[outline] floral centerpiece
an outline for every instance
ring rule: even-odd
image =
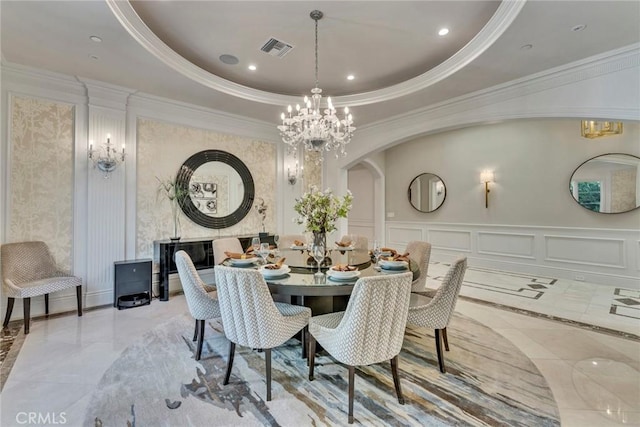
[[[168,200],[171,206],[174,229],[171,240],[180,240],[180,220],[179,222],[180,206],[186,197],[190,194],[189,189],[184,189],[177,184],[177,177],[161,180],[157,176],[156,178],[159,183],[157,191],[157,196],[162,196]]]
[[[353,196],[349,190],[345,196],[341,198],[335,195],[328,189],[323,192],[312,186],[309,192],[304,193],[300,198],[296,199],[294,209],[299,216],[293,220],[297,223],[305,226],[305,230],[314,233],[314,239],[322,239],[322,243],[326,243],[326,234],[336,230],[335,222],[339,218],[346,218],[352,206]]]

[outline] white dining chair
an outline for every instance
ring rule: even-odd
[[[309,380],[314,380],[315,349],[316,341],[337,361],[348,366],[349,383],[348,396],[348,423],[353,423],[354,380],[355,366],[368,365],[390,360],[396,393],[400,404],[404,404],[398,370],[398,356],[401,350],[406,326],[411,287],[412,272],[398,274],[360,278],[356,283],[345,311],[312,317],[309,322]]]
[[[228,238],[222,238],[213,240],[212,243],[214,259],[214,264],[217,265],[221,264],[227,257],[224,252],[243,253],[244,251],[241,244],[240,239],[233,237]]]
[[[267,402],[271,400],[271,349],[280,346],[302,330],[304,343],[304,331],[311,315],[311,310],[307,307],[288,304],[274,301],[262,274],[256,270],[217,266],[215,272],[224,332],[230,343],[229,356],[226,374],[223,384],[228,385],[231,373],[236,344],[251,348],[264,349],[266,369]]]
[[[193,340],[197,340],[195,360],[200,360],[202,352],[204,337],[206,320],[217,318],[221,317],[220,312],[219,303],[213,294],[207,291],[207,287],[201,279],[189,255],[184,251],[178,251],[175,255],[175,262],[190,313],[196,321],[194,336]]]
[[[432,299],[416,294],[412,294],[407,323],[421,327],[430,328],[435,329],[435,335],[436,349],[440,371],[445,374],[446,372],[440,335],[441,331],[446,344],[445,346],[448,352],[448,344],[446,336],[446,328],[453,314],[464,277],[467,266],[467,259],[464,257],[457,260],[452,264],[444,278],[441,285]]]
[[[426,286],[429,263],[431,251],[431,244],[424,241],[412,241],[407,244],[405,252],[409,252],[409,257],[417,262],[419,270],[419,276],[412,284],[412,292],[421,292],[426,290]]]

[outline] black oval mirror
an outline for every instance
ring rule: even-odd
[[[576,202],[586,209],[600,213],[621,213],[630,211],[640,207],[640,190],[638,182],[640,167],[640,158],[632,155],[617,153],[611,153],[594,157],[584,162],[576,168],[571,177],[569,187],[572,196]]]
[[[236,224],[244,218],[250,210],[254,199],[254,184],[251,173],[243,162],[238,158],[230,153],[218,150],[206,150],[197,153],[188,158],[181,167],[176,180],[177,185],[189,193],[179,203],[186,216],[201,226],[217,229],[229,227]]]
[[[424,173],[414,178],[411,182],[408,189],[408,198],[413,208],[421,212],[432,212],[436,210],[443,204],[446,197],[446,188],[442,179],[437,175],[429,173]]]

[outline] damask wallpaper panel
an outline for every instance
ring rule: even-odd
[[[11,242],[41,240],[47,243],[57,263],[63,268],[69,270],[71,266],[72,246],[73,178],[74,106],[25,97],[13,97],[11,101],[10,138],[10,225],[7,240]]]
[[[172,235],[173,224],[169,202],[157,193],[158,179],[163,180],[175,177],[181,165],[192,155],[203,150],[214,149],[226,151],[236,156],[245,163],[252,175],[255,187],[255,197],[263,197],[268,208],[266,213],[265,226],[267,231],[275,232],[276,147],[271,143],[195,128],[143,118],[139,118],[137,122],[137,256],[152,258],[153,254],[153,241],[168,238]],[[261,219],[253,207],[245,218],[234,226],[219,230],[206,228],[194,223],[180,212],[181,237],[186,238],[215,237],[220,236],[251,234],[261,232]]]

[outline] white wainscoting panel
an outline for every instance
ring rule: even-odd
[[[477,253],[482,254],[521,258],[535,259],[535,234],[529,234],[504,233],[488,232],[480,232],[477,232]]]
[[[545,260],[551,261],[590,265],[619,268],[625,268],[625,261],[624,240],[620,239],[612,239],[581,237],[561,235],[545,235]]]
[[[620,229],[598,229],[492,224],[434,223],[410,221],[388,221],[385,225],[387,236],[387,245],[403,251],[409,240],[420,240],[420,236],[432,244],[431,261],[449,262],[463,254],[467,257],[471,266],[587,282],[595,284],[605,284],[640,290],[640,230]]]
[[[387,227],[385,245],[399,244],[403,246],[407,244],[408,242],[416,240],[426,240],[426,233],[421,227],[408,225],[406,226],[391,225]]]
[[[471,252],[471,246],[472,236],[471,231],[449,230],[442,229],[440,230],[429,230],[428,235],[428,241],[432,243],[432,248],[466,252]]]

